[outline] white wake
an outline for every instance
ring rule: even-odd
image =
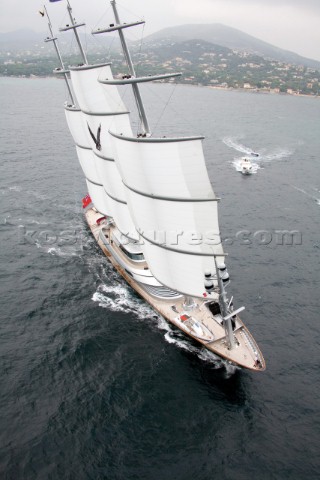
[[[267,163],[284,159],[289,157],[294,154],[294,149],[291,148],[275,147],[269,150],[266,148],[261,148],[256,150],[240,142],[240,137],[225,137],[222,141],[228,147],[249,157],[253,167],[253,173],[257,173],[259,169],[263,168],[263,165]],[[236,171],[241,172],[241,157],[235,157],[231,163]]]
[[[101,307],[112,311],[135,315],[140,320],[146,321],[148,319],[160,330],[164,331],[164,339],[169,343],[174,345],[179,348],[195,355],[204,362],[210,365],[210,368],[217,369],[224,368],[226,378],[234,374],[238,369],[238,367],[233,366],[228,362],[223,360],[211,352],[202,347],[195,345],[180,331],[172,328],[170,324],[160,315],[156,312],[144,300],[134,296],[126,285],[116,284],[118,285],[109,285],[101,284],[93,295],[91,299]]]
[[[289,185],[293,188],[298,191],[302,193],[309,198],[313,200],[320,206],[320,189],[319,189],[315,187],[311,187],[312,191],[312,193],[305,191],[305,190],[294,185]]]

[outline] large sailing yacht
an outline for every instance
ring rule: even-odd
[[[218,199],[214,194],[207,172],[202,146],[203,137],[160,137],[150,130],[145,107],[140,94],[139,84],[180,75],[179,73],[140,77],[136,75],[124,33],[125,29],[140,25],[143,21],[124,23],[120,20],[115,0],[111,1],[115,22],[93,31],[94,35],[118,32],[129,73],[119,78],[113,78],[110,63],[89,65],[77,31],[84,24],[76,23],[68,0],[67,1],[70,23],[59,31],[73,30],[82,60],[80,65],[65,68],[59,50],[46,8],[50,35],[46,40],[54,43],[61,66],[54,71],[64,76],[68,88],[70,99],[65,106],[66,119],[76,147],[78,158],[86,180],[88,192],[83,201],[86,220],[97,242],[116,270],[124,277],[128,284],[164,318],[207,349],[235,365],[256,371],[265,370],[265,362],[256,342],[238,315],[245,307],[235,309],[226,292],[229,280],[218,222]],[[133,134],[129,114],[117,89],[129,84],[132,88],[141,126],[137,135]]]

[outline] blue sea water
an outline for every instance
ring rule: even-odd
[[[162,134],[203,134],[208,171],[216,194],[221,197],[219,216],[232,281],[229,289],[238,305],[247,305],[243,318],[261,347],[267,363],[267,372],[258,374],[231,369],[173,329],[147,306],[111,268],[92,238],[82,215],[81,200],[87,190],[63,116],[64,83],[54,79],[23,79],[1,78],[1,207],[0,230],[1,234],[0,413],[0,471],[4,479],[71,479],[208,480],[286,479],[318,478],[320,465],[318,452],[320,425],[319,363],[320,149],[320,104],[317,98],[254,94],[183,86],[155,85],[143,89],[152,125]],[[255,158],[256,174],[244,178],[235,168],[240,157],[253,151],[261,155]],[[284,231],[295,232],[292,237],[281,237]],[[170,106],[165,105],[172,93]]]

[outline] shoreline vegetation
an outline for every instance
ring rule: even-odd
[[[163,31],[132,43],[131,55],[138,77],[179,72],[182,76],[168,82],[172,83],[201,86],[217,89],[276,94],[287,94],[295,96],[320,96],[320,61],[304,58],[296,54],[272,47],[266,49],[266,45],[262,48],[258,40],[225,26],[209,25],[206,30],[200,25],[189,25]],[[51,45],[32,37],[33,41],[0,43],[0,76],[29,77],[39,77],[56,76],[58,62]],[[91,64],[100,64],[112,60],[112,69],[119,79],[128,74],[128,69],[119,45],[114,43],[112,38],[100,45],[84,36],[86,51]],[[72,43],[72,38],[62,38],[60,45],[61,54],[65,66],[72,65],[81,65],[82,60],[77,49]],[[231,47],[223,46],[227,38],[240,47]],[[239,40],[239,33],[242,37],[243,43]]]
[[[207,85],[199,83],[182,83],[176,81],[175,83],[180,86],[185,87],[198,87],[207,88],[215,90],[232,91],[242,92],[247,93],[254,94],[262,94],[288,96],[292,96],[313,98],[320,99],[320,94],[311,94],[295,92],[279,91],[276,89],[261,89],[254,87],[250,88],[221,86],[213,85]],[[0,73],[0,78],[11,78],[32,80],[51,79],[62,80],[62,78],[54,74],[50,75],[36,75],[32,74],[28,75],[5,75]],[[159,84],[172,84],[175,82],[161,81],[152,82],[152,83]]]
[[[236,90],[260,93],[299,95],[320,97],[320,68],[311,68],[305,65],[278,61],[255,54],[230,49],[199,40],[172,42],[168,40],[163,40],[145,44],[143,50],[135,48],[132,53],[132,58],[135,65],[137,76],[144,76],[178,72],[182,75],[177,79],[168,81],[182,85],[199,85],[224,90]],[[59,71],[55,71],[58,62],[53,55],[37,50],[23,52],[0,53],[0,76],[29,77],[40,77],[55,76]],[[90,53],[90,64],[97,64],[105,63],[112,55],[112,69],[120,78],[128,73],[126,64],[120,50],[109,50],[107,55],[97,50]],[[77,54],[62,54],[65,65],[79,65],[80,58]]]

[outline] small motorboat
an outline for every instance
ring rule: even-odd
[[[243,175],[249,175],[253,173],[252,163],[248,157],[242,157],[240,165],[240,170]]]
[[[254,157],[259,157],[259,153],[253,152],[251,152],[250,155]]]

